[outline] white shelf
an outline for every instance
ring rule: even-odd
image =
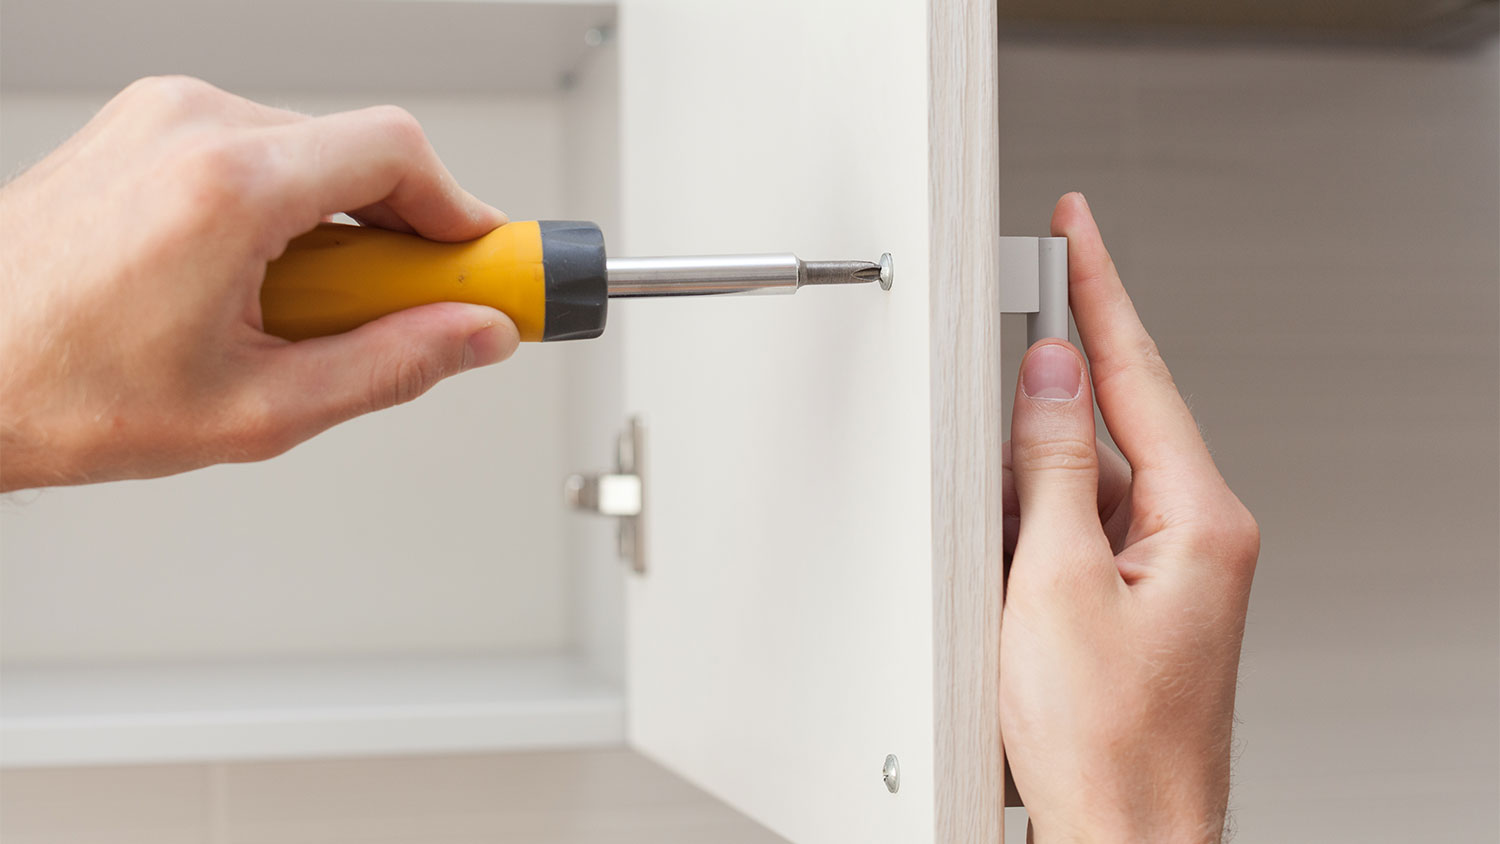
[[[6,667],[0,670],[0,767],[144,763],[434,752],[577,748],[619,745],[624,739],[624,708],[621,684],[599,678],[576,656],[532,657],[441,657],[266,661],[239,663],[123,665],[88,667]]]

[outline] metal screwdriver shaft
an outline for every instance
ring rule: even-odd
[[[804,261],[791,254],[699,256],[645,258],[610,258],[607,262],[608,295],[612,298],[713,295],[758,292],[791,293],[806,285],[853,284],[879,282],[883,289],[891,289],[892,263],[888,252],[878,262],[858,261]]]

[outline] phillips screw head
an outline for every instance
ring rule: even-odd
[[[886,757],[883,768],[883,780],[889,792],[894,793],[899,791],[901,781],[899,761],[896,755],[892,754]]]

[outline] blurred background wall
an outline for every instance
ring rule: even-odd
[[[1002,223],[1006,233],[1046,233],[1052,203],[1069,189],[1085,192],[1129,291],[1189,402],[1228,481],[1261,522],[1263,539],[1245,644],[1232,807],[1241,841],[1500,841],[1500,568],[1497,523],[1500,357],[1499,65],[1494,41],[1446,50],[1339,45],[1197,44],[1178,38],[1085,42],[1030,38],[1001,44]],[[1024,318],[1003,333],[1011,361],[1024,351]]]

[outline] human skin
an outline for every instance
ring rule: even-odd
[[[291,343],[262,332],[259,296],[266,264],[283,252],[289,240],[339,211],[368,223],[450,242],[475,238],[506,222],[503,214],[458,188],[411,115],[391,105],[315,118],[253,103],[187,77],[139,80],[111,100],[83,129],[0,191],[0,471],[0,491],[171,474],[216,463],[267,459],[346,419],[412,399],[445,377],[510,356],[519,338],[507,316],[488,307],[452,303],[429,305],[393,314],[342,335]]]
[[[1222,478],[1156,347],[1138,318],[1082,195],[1062,197],[1052,218],[1052,235],[1068,237],[1070,303],[1087,358],[1065,340],[1044,340],[1031,348],[1022,364],[1005,464],[1006,540],[1010,562],[1001,635],[1000,719],[1007,759],[1037,842],[1218,842],[1224,826],[1229,783],[1234,696],[1249,593],[1259,549],[1259,527]],[[1095,439],[1094,398],[1123,458]]]

